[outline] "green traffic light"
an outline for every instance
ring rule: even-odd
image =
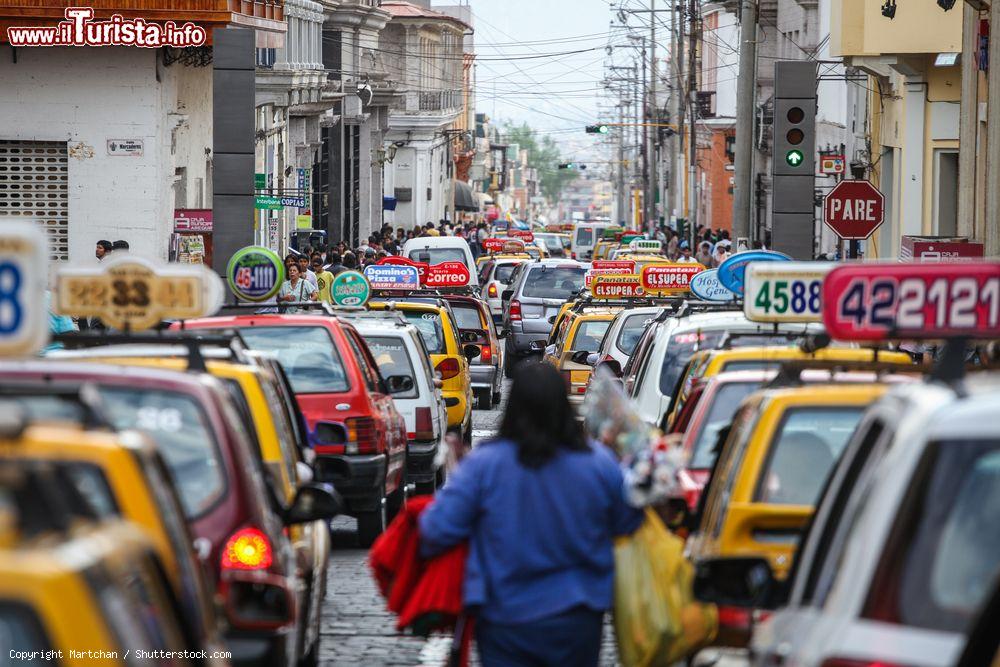
[[[607,125],[599,125],[598,128],[598,132],[602,134],[606,134],[610,131]]]
[[[787,164],[793,167],[797,167],[803,162],[804,158],[803,154],[800,150],[792,149],[787,152],[785,158]]]

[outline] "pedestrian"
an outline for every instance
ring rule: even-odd
[[[687,241],[682,241],[679,246],[680,254],[676,261],[678,263],[697,263],[697,260],[692,256],[690,246]]]
[[[731,241],[723,238],[716,245],[712,256],[713,260],[713,266],[717,267],[730,257]]]
[[[336,251],[329,253],[328,258],[329,262],[325,269],[334,276],[346,270],[342,262],[342,257],[340,253]]]
[[[288,278],[281,286],[277,299],[278,303],[285,302],[292,303],[299,302],[312,301],[316,300],[318,294],[315,288],[301,276],[297,263],[293,263],[287,266]],[[300,308],[293,306],[289,306],[285,312],[290,314],[299,312]]]
[[[110,253],[113,249],[113,244],[107,240],[100,240],[96,244],[95,255],[98,261],[102,261],[108,253]]]
[[[697,262],[708,268],[713,267],[713,256],[710,243],[706,241],[702,241],[698,246],[698,251],[695,256]]]
[[[343,254],[343,265],[346,270],[358,270],[358,260],[356,254],[350,251],[348,251]]]
[[[311,284],[314,289],[318,289],[319,286],[316,274],[310,269],[310,257],[307,255],[299,255],[296,260],[300,275]]]
[[[614,567],[613,538],[636,531],[644,515],[625,503],[622,474],[612,453],[602,445],[587,441],[566,395],[563,376],[550,364],[531,363],[518,366],[498,438],[484,443],[468,454],[419,519],[421,555],[429,558],[465,541],[469,542],[462,599],[467,610],[474,611],[480,659],[484,667],[535,665],[597,667],[600,649],[604,614],[612,605]]]
[[[331,286],[334,278],[333,274],[324,268],[322,256],[320,253],[314,253],[311,258],[312,270],[316,277],[318,298],[321,301],[332,303]]]
[[[129,251],[130,247],[128,242],[124,240],[117,240],[112,243],[112,251]]]

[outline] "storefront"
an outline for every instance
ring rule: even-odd
[[[174,232],[171,237],[170,252],[170,261],[191,264],[205,264],[211,266],[212,260],[212,247],[213,213],[212,209],[175,209],[174,214]]]

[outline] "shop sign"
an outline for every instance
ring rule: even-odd
[[[255,197],[255,208],[259,210],[281,210],[284,208],[281,198],[273,196],[266,196],[260,195]]]
[[[373,290],[415,290],[420,288],[420,275],[416,267],[410,266],[382,264],[367,265],[363,272]]]
[[[213,209],[175,209],[174,216],[174,232],[195,232],[199,233],[206,232],[211,233],[213,230]]]
[[[255,189],[261,190],[266,188],[266,173],[255,173],[254,177],[254,181]]]
[[[300,214],[296,216],[296,229],[312,229],[312,214]]]
[[[234,253],[227,267],[227,280],[231,292],[241,301],[259,302],[267,300],[277,294],[284,279],[284,265],[280,256],[273,250],[259,246],[248,246]]]
[[[48,264],[48,245],[46,236],[39,226],[30,222],[6,220],[0,228],[0,356],[5,357],[30,355],[37,352],[47,344],[50,335],[46,293],[48,278],[46,271]]]
[[[346,307],[362,307],[369,301],[371,287],[363,274],[356,271],[345,271],[338,274],[331,283],[331,295],[335,305]]]

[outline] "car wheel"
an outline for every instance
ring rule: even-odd
[[[510,347],[508,342],[504,363],[504,375],[508,378],[513,378],[513,372],[517,359],[515,352]]]
[[[481,410],[490,410],[493,404],[492,399],[492,393],[490,389],[486,389],[476,393],[476,409]]]
[[[491,397],[493,406],[499,405],[501,401],[502,397],[502,393],[499,391],[493,392]]]
[[[357,517],[358,529],[358,539],[362,548],[370,548],[374,542],[384,531],[387,525],[386,508],[386,498],[384,495],[380,498],[379,507],[373,511],[367,512],[359,513]]]
[[[391,522],[404,506],[405,502],[405,495],[406,479],[404,474],[401,478],[397,489],[386,497],[386,514],[387,522]]]

